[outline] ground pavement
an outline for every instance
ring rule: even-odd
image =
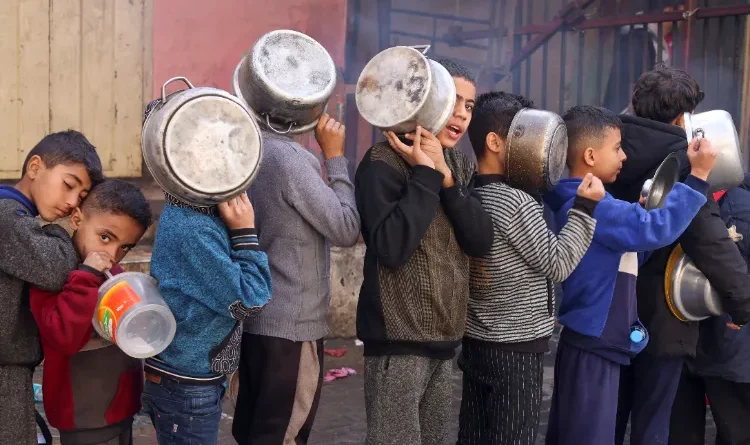
[[[324,365],[326,370],[341,367],[349,367],[356,370],[357,375],[324,384],[320,405],[313,432],[310,439],[310,445],[330,445],[363,444],[366,432],[366,426],[364,406],[362,348],[355,345],[354,340],[328,340],[325,348],[347,348],[347,354],[340,358],[326,356]],[[554,356],[551,352],[546,359],[544,379],[544,394],[541,433],[537,443],[543,444],[552,389],[552,381]],[[157,445],[155,434],[147,417],[138,416],[134,431],[134,445]],[[219,445],[232,445],[236,444],[231,435],[231,426],[234,411],[231,401],[225,399]],[[456,366],[453,381],[454,398],[453,403],[454,418],[451,427],[454,441],[457,433],[457,423],[461,392],[461,373]],[[715,429],[709,415],[709,422],[706,445],[714,443]],[[551,343],[553,353],[556,347],[556,334]],[[37,371],[37,381],[41,380]]]

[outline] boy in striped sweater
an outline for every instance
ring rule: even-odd
[[[494,228],[494,239],[490,252],[483,257],[472,259],[467,324],[459,365],[463,371],[463,395],[460,414],[459,444],[507,445],[536,444],[542,392],[543,360],[554,325],[554,297],[551,282],[561,282],[570,274],[584,255],[592,240],[596,223],[591,216],[598,202],[605,194],[602,182],[593,175],[588,175],[578,188],[574,204],[569,213],[569,220],[557,236],[547,228],[541,203],[529,194],[506,184],[504,179],[506,143],[511,123],[516,113],[524,108],[533,108],[533,103],[524,97],[502,92],[490,92],[479,96],[468,133],[478,161],[479,172],[475,184],[484,208],[491,217]]]

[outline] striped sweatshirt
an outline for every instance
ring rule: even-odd
[[[547,350],[547,340],[551,335],[554,324],[554,296],[551,282],[561,282],[575,269],[591,243],[596,223],[591,216],[597,202],[579,197],[570,212],[568,222],[557,236],[547,228],[542,205],[529,194],[505,184],[502,175],[479,175],[475,181],[484,209],[491,215],[495,234],[491,250],[486,256],[472,259],[466,336],[470,339],[504,344],[503,348],[523,352],[543,352]]]

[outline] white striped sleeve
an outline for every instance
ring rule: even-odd
[[[505,231],[509,244],[513,247],[530,267],[554,282],[561,282],[568,277],[579,263],[592,241],[595,227],[596,221],[584,212],[574,209],[569,212],[568,222],[558,235],[549,230],[544,219],[542,206],[533,200],[528,200],[516,207],[512,213],[502,218],[506,223]]]

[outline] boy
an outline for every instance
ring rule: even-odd
[[[351,248],[359,239],[360,225],[354,194],[354,187],[349,177],[347,160],[344,156],[345,127],[323,113],[314,134],[322,150],[328,183],[323,180],[319,161],[312,153],[290,138],[268,131],[263,132],[264,153],[260,171],[251,188],[257,214],[257,228],[263,235],[259,245],[268,253],[273,283],[273,294],[270,302],[258,316],[244,326],[240,367],[240,385],[232,432],[239,445],[262,443],[306,443],[311,432],[319,400],[323,374],[323,338],[327,333],[327,317],[330,304],[330,244]]]
[[[616,444],[623,444],[627,421],[633,411],[630,440],[633,445],[664,445],[669,434],[670,414],[685,359],[695,357],[698,338],[698,323],[686,323],[676,318],[668,308],[664,292],[665,271],[668,259],[675,246],[671,245],[654,252],[640,270],[637,283],[638,315],[650,333],[651,340],[643,352],[622,372]],[[665,157],[675,152],[682,165],[681,180],[687,176],[687,143],[683,120],[684,112],[693,112],[705,97],[698,83],[684,71],[661,65],[640,77],[633,92],[632,105],[635,116],[623,116],[623,147],[628,157],[616,182],[611,185],[611,192],[616,198],[634,202],[644,181],[652,176]],[[718,207],[712,196],[708,196],[706,202],[678,240],[681,247],[724,299],[724,306],[736,324],[742,325],[750,321],[750,277],[746,272],[743,259],[735,244],[729,237]]]
[[[488,252],[492,243],[492,222],[469,184],[475,169],[473,163],[455,146],[468,127],[473,111],[476,91],[473,78],[465,68],[452,62],[442,61],[456,83],[457,99],[453,113],[446,127],[436,136],[421,128],[405,137],[414,143],[406,146],[392,131],[386,134],[389,143],[379,143],[368,150],[358,168],[354,182],[358,209],[362,219],[362,233],[367,247],[357,317],[357,335],[364,343],[365,367],[365,397],[368,426],[367,445],[402,444],[441,445],[448,440],[451,409],[452,359],[463,335],[468,297],[469,260],[467,255],[482,256]]]
[[[32,383],[33,368],[43,359],[38,331],[28,304],[28,284],[50,291],[61,290],[68,272],[77,266],[78,259],[67,232],[58,225],[41,226],[36,217],[49,222],[69,215],[93,185],[101,179],[102,167],[94,146],[80,133],[72,130],[46,135],[29,153],[22,167],[22,179],[14,186],[0,186],[0,304],[0,444],[37,444]]]
[[[560,305],[559,322],[563,327],[556,355],[554,388],[546,441],[547,445],[610,445],[614,443],[620,365],[626,365],[648,342],[647,334],[637,317],[635,290],[638,262],[636,253],[658,249],[673,242],[687,226],[706,200],[708,185],[705,181],[717,157],[707,140],[700,143],[696,140],[687,151],[693,171],[684,184],[677,183],[667,197],[664,208],[646,212],[640,205],[617,200],[606,194],[594,211],[597,224],[592,244],[578,266],[563,284],[564,297]],[[608,110],[589,106],[576,106],[563,115],[569,137],[567,162],[571,178],[561,180],[555,189],[545,198],[555,212],[558,226],[566,221],[581,179],[590,173],[608,183],[614,182],[626,158],[621,148],[620,119]]]
[[[588,174],[579,187],[568,221],[558,237],[548,230],[541,204],[525,192],[511,187],[504,182],[506,143],[510,126],[515,114],[524,108],[533,108],[533,103],[524,97],[502,92],[492,92],[479,95],[468,132],[477,157],[479,174],[474,182],[484,208],[492,218],[495,229],[492,249],[485,257],[472,259],[467,325],[459,362],[463,373],[463,390],[459,428],[459,444],[535,445],[542,397],[543,360],[554,325],[552,282],[561,282],[573,271],[591,243],[596,222],[591,216],[597,204],[604,196],[604,187],[599,179]]]
[[[61,445],[127,445],[131,443],[133,417],[139,411],[143,377],[141,361],[127,356],[115,345],[105,341],[94,332],[92,322],[98,301],[98,289],[106,278],[103,272],[110,270],[114,275],[122,271],[118,263],[140,239],[151,223],[152,216],[148,201],[137,187],[120,180],[109,179],[95,186],[79,208],[70,216],[70,225],[74,231],[72,242],[80,258],[86,260],[75,270],[71,271],[61,292],[32,288],[30,295],[31,308],[40,331],[45,360],[43,378],[45,412],[49,423],[60,431]]]

